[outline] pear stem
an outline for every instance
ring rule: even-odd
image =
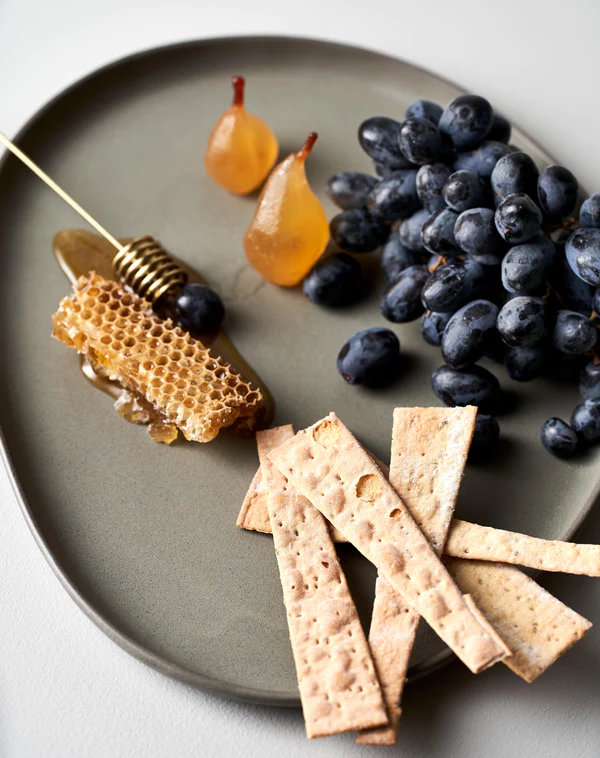
[[[297,154],[300,159],[304,160],[310,153],[319,135],[315,132],[311,132],[308,136],[305,142],[300,149]]]
[[[245,81],[244,77],[240,76],[232,76],[232,84],[234,91],[234,95],[232,105],[235,106],[243,106],[244,102]]]

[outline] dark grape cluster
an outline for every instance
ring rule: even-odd
[[[493,415],[504,403],[498,379],[478,362],[487,358],[503,364],[510,379],[525,383],[543,375],[578,381],[583,402],[575,408],[569,423],[554,417],[542,424],[541,444],[554,455],[565,457],[600,439],[600,353],[597,349],[597,325],[600,321],[600,193],[591,195],[582,203],[578,221],[574,218],[579,194],[577,178],[566,168],[555,164],[539,168],[530,156],[509,144],[511,126],[483,97],[462,94],[445,107],[422,99],[408,107],[402,121],[386,117],[370,117],[358,127],[359,144],[372,160],[376,176],[357,172],[342,172],[329,180],[329,195],[342,211],[331,220],[331,238],[342,251],[320,262],[305,282],[305,293],[316,303],[333,306],[350,304],[360,296],[361,268],[350,263],[348,253],[366,253],[381,248],[381,264],[386,285],[381,302],[382,315],[395,324],[421,319],[421,334],[427,343],[441,348],[444,364],[432,374],[432,390],[447,406],[474,404],[480,408],[472,455],[480,457],[492,450],[499,436],[499,426]],[[398,368],[399,345],[389,330],[367,330],[350,339],[338,358],[339,371],[349,383],[383,384]]]

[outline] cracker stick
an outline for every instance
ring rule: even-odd
[[[591,623],[540,587],[535,581],[514,567],[498,563],[455,559],[449,559],[447,563],[448,569],[463,591],[468,591],[510,647],[513,654],[502,662],[526,681],[531,682],[551,665],[591,628]]]
[[[423,616],[438,634],[473,672],[477,673],[510,654],[509,650],[492,628],[457,587],[405,506],[374,461],[333,413],[271,452],[269,458],[294,487],[315,505],[377,568],[409,605]]]
[[[381,691],[367,642],[324,518],[309,502],[292,487],[268,459],[268,453],[294,434],[292,426],[257,433],[257,439],[274,540],[307,734],[309,739],[384,724],[388,721]]]
[[[477,409],[473,407],[459,408],[395,408],[391,452],[390,481],[436,552],[440,556],[454,510],[473,434]],[[357,736],[358,744],[395,744],[401,710],[399,706],[405,682],[410,657],[420,617],[412,608],[396,616],[396,609],[403,603],[387,582],[380,577],[377,582],[369,642],[390,717],[390,726],[364,731]],[[390,614],[395,619],[394,629],[387,630]]]
[[[600,576],[600,545],[578,544],[540,539],[526,535],[479,525],[455,519],[452,524],[445,549],[446,554],[456,557],[479,560],[502,562],[546,571],[585,575],[595,577]]]
[[[236,522],[237,527],[264,533],[272,534],[271,523],[269,517],[266,492],[263,484],[262,467],[259,465],[246,494]],[[347,540],[330,522],[326,521],[327,526],[334,542],[347,542]]]

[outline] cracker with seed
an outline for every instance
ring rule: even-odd
[[[507,656],[510,652],[499,636],[483,618],[472,610],[405,506],[374,461],[334,413],[303,431],[270,453],[269,458],[294,487],[328,518],[376,567],[408,604],[425,618],[429,624],[473,672],[477,673]]]
[[[268,460],[268,453],[294,435],[291,425],[258,433],[257,438],[263,478],[281,581],[307,734],[309,739],[386,724],[388,720],[374,666],[363,630],[324,518],[286,479]]]
[[[244,498],[236,524],[237,527],[259,532],[272,534],[271,524],[269,518],[267,500],[267,495],[263,484],[262,469],[260,465],[253,478],[249,488]],[[347,542],[347,540],[328,520],[326,523],[334,542]]]
[[[584,575],[592,577],[600,577],[600,545],[571,543],[567,542],[546,540],[522,534],[479,525],[455,519],[452,523],[445,550],[448,555],[462,558],[507,563],[545,571]]]
[[[479,607],[511,648],[512,655],[503,661],[507,666],[526,681],[531,682],[542,673],[585,634],[592,626],[590,622],[566,606],[541,587],[532,579],[515,567],[498,563],[455,559],[448,559],[447,568],[463,591],[470,593]]]
[[[396,408],[394,412],[389,480],[410,511],[412,516],[438,555],[441,554],[455,506],[474,430],[477,408],[471,406],[463,408]],[[369,642],[384,695],[390,719],[390,726],[365,731],[356,736],[359,744],[395,744],[401,710],[399,706],[420,616],[414,610],[405,607],[397,617],[396,612],[402,601],[389,584],[378,579],[369,638]],[[395,620],[394,639],[389,638],[386,627],[390,613]]]

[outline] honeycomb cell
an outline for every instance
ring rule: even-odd
[[[261,393],[255,390],[222,359],[211,355],[204,345],[168,320],[162,321],[154,314],[149,303],[131,293],[122,291],[117,283],[92,274],[77,281],[72,297],[63,298],[53,318],[54,336],[69,346],[93,358],[115,376],[124,388],[141,396],[153,406],[165,423],[177,425],[187,439],[203,442],[212,440],[222,427],[239,423],[245,428],[253,423],[263,402]],[[227,386],[213,375],[218,370],[227,381]]]

